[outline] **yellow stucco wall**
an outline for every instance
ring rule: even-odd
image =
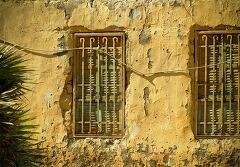
[[[71,134],[72,112],[71,108],[72,102],[72,67],[71,52],[60,56],[41,51],[41,54],[22,51],[28,60],[27,65],[34,70],[28,77],[35,83],[28,86],[33,90],[27,94],[29,107],[33,115],[38,117],[34,122],[40,125],[38,129],[40,133],[37,139],[45,141],[42,146],[49,149],[49,156],[46,160],[46,166],[147,166],[191,166],[209,164],[219,166],[225,166],[240,148],[240,142],[236,139],[209,139],[195,140],[192,127],[193,106],[192,78],[189,72],[178,72],[154,74],[148,77],[143,77],[130,70],[126,71],[128,83],[126,91],[125,121],[126,125],[125,134],[122,139],[115,140],[103,139],[74,139]],[[98,30],[125,31],[127,36],[126,45],[126,63],[143,73],[152,73],[164,70],[184,69],[193,65],[193,35],[194,25],[213,27],[223,25],[240,27],[240,0],[126,0],[94,0],[90,1],[84,0],[58,0],[40,1],[21,0],[17,1],[9,0],[0,2],[0,38],[7,41],[27,47],[44,50],[58,50],[61,41],[66,48],[71,46],[70,34],[74,31],[94,31]],[[144,98],[144,88],[149,89],[149,96]],[[147,68],[150,62],[153,68]],[[144,114],[147,108],[148,115]]]

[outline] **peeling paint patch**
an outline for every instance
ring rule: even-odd
[[[137,9],[131,9],[129,13],[128,19],[129,18],[131,20],[135,19],[136,17],[141,16],[141,12]]]
[[[151,40],[151,34],[148,32],[142,31],[139,36],[139,43],[143,45],[148,44]]]
[[[137,122],[133,122],[132,127],[131,125],[129,139],[132,140],[133,139],[139,134],[140,130],[139,126],[135,123]]]
[[[150,102],[149,97],[150,91],[148,87],[145,87],[144,90],[144,94],[143,98],[145,102],[144,101],[144,106],[145,116],[148,116],[149,114],[149,106]]]
[[[47,107],[50,108],[51,108],[51,102],[53,94],[51,92],[47,92],[49,93],[45,94],[44,99],[47,104]]]
[[[240,9],[238,9],[237,11],[236,9],[236,13],[239,17],[240,15]]]
[[[152,50],[150,47],[147,52],[147,56],[149,60],[148,61],[148,69],[151,69],[153,66],[153,61],[151,59],[152,54]]]
[[[149,162],[149,166],[152,167],[157,167],[157,161],[155,160],[150,160]]]
[[[169,6],[176,6],[174,7],[179,6],[182,4],[176,0],[169,0]]]

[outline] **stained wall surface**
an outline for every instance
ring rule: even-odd
[[[28,86],[32,91],[27,94],[28,104],[33,116],[37,117],[34,123],[39,124],[38,133],[38,140],[43,142],[42,147],[48,148],[48,157],[45,162],[45,166],[125,166],[198,166],[205,165],[226,166],[237,165],[236,160],[239,156],[240,143],[238,139],[195,139],[192,126],[194,113],[192,84],[193,78],[190,71],[182,72],[155,73],[161,71],[189,68],[193,66],[193,60],[194,44],[193,40],[194,30],[203,28],[230,27],[240,27],[240,0],[234,0],[94,0],[6,0],[0,2],[0,38],[6,41],[36,50],[28,50],[22,51],[24,57],[29,60],[26,64],[34,71],[28,75],[33,83]],[[53,54],[47,51],[72,47],[71,32],[94,32],[96,31],[123,31],[127,34],[126,45],[126,63],[141,73],[152,73],[147,76],[142,76],[128,68],[126,72],[127,82],[126,81],[125,134],[121,139],[112,140],[108,139],[91,138],[79,139],[72,136],[72,52],[61,54]]]

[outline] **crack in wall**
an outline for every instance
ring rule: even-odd
[[[178,155],[172,155],[168,152],[161,152],[161,150],[157,148],[153,151],[149,151],[151,146],[142,146],[141,142],[144,139],[135,139],[135,141],[139,143],[138,146],[132,145],[122,146],[126,138],[126,143],[130,141],[127,137],[125,138],[115,145],[111,144],[104,144],[107,139],[102,140],[96,139],[79,139],[71,138],[72,136],[67,136],[63,139],[68,141],[68,145],[63,148],[55,149],[54,146],[48,148],[52,152],[57,151],[49,156],[49,161],[47,161],[49,166],[53,165],[74,166],[74,165],[81,166],[95,166],[100,165],[113,166],[113,165],[117,166],[119,162],[124,162],[126,166],[131,165],[147,166],[172,165],[181,163],[188,167],[197,163],[200,167],[208,164],[212,164],[216,166],[220,165],[224,165],[225,162],[231,166],[240,166],[239,162],[239,150],[233,151],[232,147],[237,147],[238,143],[233,143],[233,139],[229,139],[230,142],[222,142],[223,148],[219,148],[216,152],[207,147],[207,153],[202,145],[198,146],[203,149],[194,150],[198,142],[202,144],[203,140],[194,140],[189,127],[190,133],[183,134],[188,139],[187,135],[191,135],[190,142],[186,141],[190,148],[188,153],[185,154],[185,148],[181,148],[183,141],[179,139],[177,145],[181,145],[177,153],[184,154],[180,159]],[[147,116],[154,111],[154,102],[150,100],[150,92],[152,99],[157,98],[158,102],[163,99],[160,99],[162,90],[158,87],[159,85],[157,80],[160,79],[173,77],[174,78],[190,78],[192,70],[190,74],[183,72],[159,73],[148,76],[143,76],[141,79],[147,80],[153,85],[159,89],[160,96],[157,96],[149,90],[154,88],[152,87],[144,87],[147,85],[141,85],[140,90],[144,88],[143,92],[144,108],[144,114]],[[71,75],[59,73],[60,69],[53,74],[59,75],[59,78],[66,79],[65,85],[62,92],[59,103],[61,108],[62,116],[61,120],[63,120],[64,128],[68,128],[68,134],[72,134],[72,116],[71,118],[72,111],[70,106],[72,90]],[[152,69],[154,59],[154,65],[157,67],[160,60],[151,54],[155,54],[155,40],[161,40],[156,36],[152,37],[152,43],[149,49],[138,45],[138,35],[136,35],[136,47],[131,38],[129,40],[133,47],[127,47],[128,53],[127,55],[136,48],[140,47],[148,50],[143,61],[139,59],[139,63],[147,62],[148,69]],[[149,11],[147,7],[145,10],[146,16],[144,22],[139,23],[137,26],[134,25],[136,29],[140,28],[141,33],[139,38],[141,39],[140,44],[150,44],[151,40],[151,33],[149,28],[150,24],[154,28],[148,17],[153,16],[147,12],[152,10],[151,4],[145,4],[149,6]],[[60,13],[59,17],[65,13],[65,19],[70,19],[72,12],[72,10],[80,4],[84,0],[77,0],[73,1],[61,0],[64,4],[59,4],[58,13]],[[43,30],[50,33],[57,33],[79,31],[79,30],[89,32],[93,31],[86,28],[80,28],[80,26],[71,25],[71,26],[64,25],[62,28],[53,26],[49,29]],[[187,22],[186,25],[181,24],[181,32],[177,32],[179,40],[187,40],[192,37],[186,37],[185,33],[189,32],[190,36],[192,32],[187,28],[189,24]],[[127,25],[126,27],[118,28],[113,26],[103,31],[120,31],[125,30],[128,35],[131,36],[130,31],[132,25]],[[131,109],[126,118],[127,120],[126,125],[127,128],[132,125],[131,119],[136,115],[135,113],[131,115]],[[41,56],[45,59],[48,58],[54,60],[61,59],[54,55],[49,56],[37,54],[32,52],[27,52],[35,55],[33,56]],[[127,71],[127,78],[126,82],[128,82],[130,92],[135,81],[133,77],[133,82],[130,83],[130,79],[131,71]],[[149,134],[154,136],[154,133],[142,130],[145,122],[141,125],[139,120],[137,120],[141,127],[139,134],[147,135]],[[194,48],[190,49],[190,59],[188,63],[188,67],[192,67],[193,61],[194,63],[193,56]],[[64,36],[61,36],[58,40],[59,48],[65,48]],[[93,6],[97,8],[97,0],[91,5],[86,3],[84,10]],[[51,127],[53,124],[56,128],[61,127],[53,122],[46,122],[46,126]],[[57,6],[57,1],[48,0],[49,5]],[[169,54],[168,59],[171,58],[171,48],[165,50],[166,54]],[[131,18],[138,17],[132,10],[129,14]],[[206,143],[214,144],[214,140],[205,139]],[[236,8],[233,13],[239,16],[240,12],[239,7],[237,11]],[[42,129],[43,137],[47,136],[46,129]],[[166,146],[165,143],[157,143],[157,147]],[[151,123],[151,131],[158,127]],[[185,46],[193,47],[194,43],[190,42]],[[188,110],[190,116],[193,112],[190,106]],[[174,0],[172,1],[171,10],[176,4]],[[218,143],[212,146],[214,149],[220,145]],[[30,32],[38,30],[37,29],[30,29]],[[32,38],[38,38],[33,33]],[[6,27],[7,33],[15,33],[11,31],[9,32]],[[164,123],[162,127],[168,126],[169,125]],[[128,13],[126,13],[126,20],[128,20]],[[80,23],[83,27],[87,23]],[[130,7],[134,9],[138,9],[138,7]],[[161,23],[161,17],[157,22]],[[164,24],[162,28],[168,28]],[[160,13],[158,17],[164,16]],[[226,27],[224,28],[219,27],[219,29],[226,29]],[[142,97],[142,90],[139,96]],[[185,51],[182,55],[184,59]],[[48,116],[48,112],[43,114]],[[164,128],[160,128],[159,133]],[[57,143],[51,143],[51,145],[55,145]],[[11,8],[12,12],[16,9]],[[142,101],[140,105],[138,106],[143,106]],[[45,16],[42,19],[46,21]],[[5,27],[9,26],[7,22]],[[160,24],[156,24],[156,26],[161,26]],[[161,136],[155,140],[161,139]],[[25,41],[23,40],[26,44],[30,44]],[[100,32],[101,30],[93,30]],[[161,85],[162,81],[158,81]],[[52,10],[52,7],[47,9]],[[39,15],[40,19],[43,16]],[[132,53],[135,57],[135,52]],[[67,79],[63,77],[70,77]],[[126,98],[130,99],[132,96]],[[187,119],[192,117],[188,116]],[[152,53],[154,47],[154,53]],[[179,115],[182,112],[178,112]],[[7,37],[10,39],[11,36]],[[164,140],[167,139],[168,135]],[[85,4],[87,0],[84,1]],[[62,121],[60,125],[62,126]],[[43,113],[44,112],[39,108]],[[43,38],[45,38],[43,34]]]

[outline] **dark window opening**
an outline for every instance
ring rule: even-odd
[[[198,67],[195,72],[195,122],[195,132],[197,137],[226,137],[239,136],[240,128],[240,87],[239,89],[240,79],[239,67],[240,59],[240,30],[233,30],[231,31],[200,31],[196,33],[195,40],[195,67]]]
[[[75,48],[79,48],[74,55],[73,95],[74,125],[74,135],[81,137],[108,137],[113,138],[122,136],[124,129],[124,104],[125,76],[125,68],[122,64],[125,60],[125,35],[121,32],[114,33],[74,33],[74,40]]]

